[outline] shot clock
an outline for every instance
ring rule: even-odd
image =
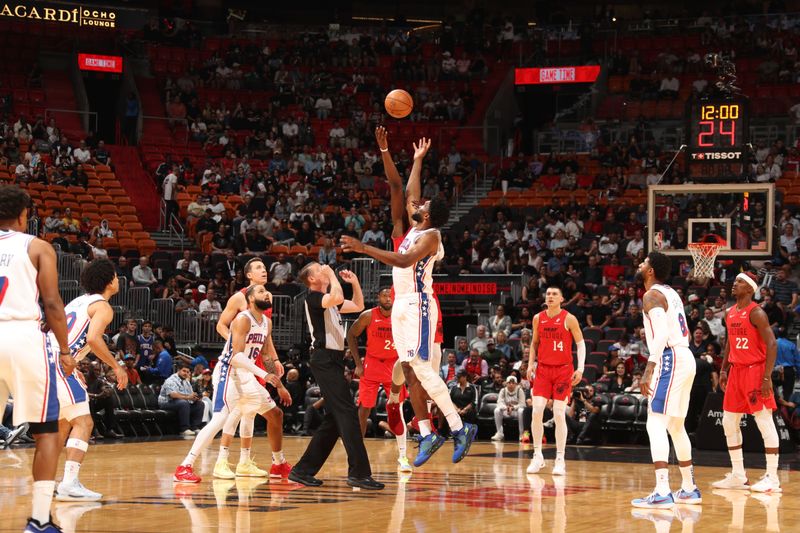
[[[748,100],[743,97],[723,97],[691,101],[688,107],[687,118],[689,123],[686,129],[689,137],[687,143],[690,160],[694,162],[707,162],[712,163],[729,162],[744,163],[744,150],[748,143],[749,129]]]

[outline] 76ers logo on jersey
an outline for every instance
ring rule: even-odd
[[[73,311],[66,316],[67,322],[67,328],[68,332],[70,332],[75,324],[76,320],[77,317],[76,312]]]
[[[5,295],[7,291],[9,285],[8,278],[5,276],[0,276],[0,304],[2,304]]]

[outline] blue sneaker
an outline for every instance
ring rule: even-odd
[[[469,423],[465,423],[462,429],[453,433],[454,445],[454,453],[452,459],[453,463],[458,463],[467,455],[472,443],[476,437],[478,430],[477,425]]]
[[[44,524],[42,524],[30,517],[23,533],[63,533],[62,529],[55,525],[49,521]]]
[[[419,467],[429,460],[432,456],[445,442],[445,438],[435,433],[430,433],[429,435],[419,440],[419,450],[413,463],[415,467]]]
[[[670,509],[674,507],[675,502],[672,494],[670,493],[666,495],[660,495],[654,492],[644,498],[638,498],[631,501],[631,504],[635,507],[649,509]]]
[[[698,504],[702,503],[702,497],[698,487],[696,487],[693,491],[689,492],[682,489],[678,490],[673,494],[674,502],[677,504],[690,504],[688,505]]]

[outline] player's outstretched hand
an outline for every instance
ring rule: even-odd
[[[339,274],[342,280],[347,283],[354,284],[359,282],[358,278],[354,272],[347,270],[340,270]]]
[[[378,146],[380,150],[388,150],[388,133],[383,126],[378,126],[375,130],[375,136]]]
[[[117,365],[113,368],[117,383],[117,389],[121,391],[127,387],[128,383],[128,375],[124,367]]]
[[[288,406],[292,405],[292,399],[290,394],[286,388],[281,386],[276,389],[280,398],[281,402],[284,406]]]
[[[351,236],[344,235],[340,237],[340,242],[342,246],[343,252],[348,253],[352,252],[359,253],[363,251],[364,247],[363,243],[358,239]]]
[[[529,366],[528,371],[528,376],[527,374],[528,379],[532,382],[534,380],[536,372],[536,368],[533,366]]]
[[[574,387],[578,384],[579,384],[583,376],[582,372],[580,370],[576,370],[573,374],[572,377],[571,386]]]
[[[414,150],[414,160],[423,159],[427,153],[431,145],[431,139],[423,137],[416,143],[412,143]]]

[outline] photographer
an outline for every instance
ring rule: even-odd
[[[601,427],[601,408],[595,404],[594,386],[588,385],[583,388],[576,388],[573,392],[573,400],[567,412],[567,423],[570,431],[573,435],[577,435],[576,444],[584,444],[593,441],[599,434]]]

